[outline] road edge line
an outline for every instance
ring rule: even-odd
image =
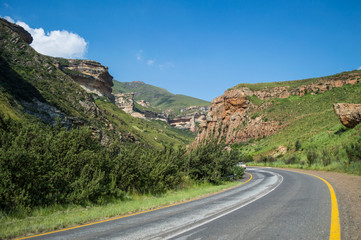
[[[341,238],[341,233],[340,220],[338,207],[338,203],[337,199],[336,194],[331,184],[326,180],[316,175],[295,170],[283,169],[279,169],[281,170],[299,173],[312,176],[317,178],[321,180],[328,186],[330,194],[331,202],[331,214],[330,233],[330,240],[340,240]]]
[[[250,179],[249,179],[242,184],[229,188],[218,191],[214,193],[209,194],[187,200],[182,201],[158,207],[151,209],[133,213],[116,217],[109,218],[104,220],[76,226],[57,230],[43,233],[24,237],[16,238],[14,239],[16,240],[20,240],[29,239],[42,236],[70,230],[84,227],[112,221],[141,214],[151,212],[162,209],[170,207],[179,205],[197,200],[205,198],[211,196],[213,196],[226,191],[243,185],[247,183],[252,180],[253,176],[250,172],[244,172],[250,175]]]

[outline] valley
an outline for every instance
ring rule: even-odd
[[[328,76],[301,80],[250,84],[242,83],[230,88],[210,102],[184,95],[171,93],[165,89],[139,81],[121,82],[114,79],[109,68],[94,60],[58,58],[40,54],[29,45],[33,40],[32,36],[21,27],[1,18],[0,23],[0,219],[5,223],[0,232],[1,239],[40,233],[119,215],[174,203],[239,184],[245,180],[245,170],[237,165],[241,161],[253,166],[279,167],[330,171],[357,175],[361,175],[361,70],[347,71]],[[97,214],[76,220],[26,228],[27,223],[45,213],[47,217],[72,212],[101,208],[114,204],[115,208],[138,199],[144,199],[140,204],[179,192],[196,189],[197,193],[186,197],[159,203],[146,207],[142,206],[102,215]],[[270,175],[278,177],[278,191],[291,190],[281,183],[280,170],[272,170],[263,174],[252,168],[253,173],[261,179],[267,179]],[[329,218],[322,218],[323,236],[328,235]],[[283,173],[288,183],[297,184],[292,173]],[[324,192],[324,186],[314,179],[302,179],[306,182],[311,182]],[[22,221],[22,227],[13,231],[15,221]],[[269,201],[290,203],[282,199],[273,199]],[[328,199],[328,194],[323,194],[319,199]],[[213,189],[205,193],[202,188]]]

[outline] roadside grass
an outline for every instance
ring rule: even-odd
[[[26,210],[20,212],[14,213],[6,215],[0,212],[0,220],[2,224],[0,226],[0,239],[7,239],[19,236],[27,236],[69,227],[101,220],[117,216],[153,209],[167,205],[203,197],[209,194],[217,192],[234,187],[241,182],[227,182],[220,185],[214,185],[207,183],[192,184],[184,189],[171,191],[161,195],[155,196],[149,195],[142,195],[134,193],[127,195],[124,200],[114,199],[103,205],[90,205],[85,207],[77,205],[57,205],[46,207],[33,209],[28,214]]]

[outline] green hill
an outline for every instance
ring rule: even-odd
[[[257,107],[249,110],[248,115],[252,118],[261,117],[263,122],[278,122],[281,127],[276,133],[268,137],[262,137],[255,139],[251,139],[245,143],[234,144],[233,147],[241,151],[257,162],[261,162],[275,166],[279,165],[288,164],[297,167],[324,169],[349,172],[361,174],[361,123],[351,130],[342,125],[338,117],[333,110],[333,103],[346,103],[361,104],[361,80],[354,84],[347,84],[340,87],[336,87],[324,92],[315,91],[306,93],[304,96],[300,97],[296,95],[285,98],[271,98],[262,100],[255,96],[248,96],[248,99]],[[277,83],[255,84],[241,84],[231,89],[238,89],[245,86],[254,90],[259,90],[267,88],[272,92],[272,87],[281,86],[289,86],[290,91],[295,88],[309,84],[317,84],[326,81],[353,79],[361,79],[361,70],[355,70],[350,72],[345,72],[327,77]],[[280,151],[280,147],[286,149],[284,152]]]
[[[164,143],[172,143],[176,145],[185,145],[192,141],[194,134],[172,128],[161,122],[155,121],[147,121],[134,118],[126,114],[105,97],[99,98],[93,97],[93,94],[88,93],[69,76],[67,72],[58,67],[59,63],[65,64],[68,60],[46,56],[38,53],[24,41],[25,37],[31,37],[21,28],[0,18],[0,112],[5,118],[9,118],[24,122],[33,121],[43,122],[52,125],[59,121],[68,128],[75,126],[89,126],[104,144],[109,144],[114,140],[121,138],[125,142],[139,143],[159,149],[163,148]]]
[[[165,89],[161,88],[141,82],[137,81],[133,82],[119,82],[114,80],[113,92],[117,92],[124,93],[133,92],[135,93],[134,98],[136,100],[145,100],[151,104],[151,107],[160,109],[161,110],[171,110],[178,113],[180,109],[185,108],[192,106],[209,106],[210,102],[192,97],[187,96],[178,94],[173,94]]]

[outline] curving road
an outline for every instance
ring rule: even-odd
[[[247,170],[253,177],[249,182],[238,187],[221,193],[198,200],[120,219],[64,231],[38,236],[31,239],[177,239],[181,240],[190,239],[330,239],[331,203],[329,190],[326,184],[319,179],[315,177],[299,173],[265,168],[251,168]]]

